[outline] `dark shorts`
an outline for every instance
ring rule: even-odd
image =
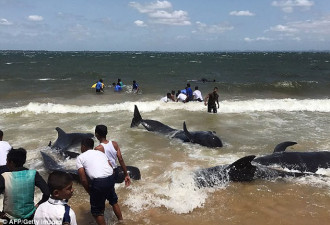
[[[115,192],[115,186],[114,188],[115,183],[114,176],[113,174],[112,176],[104,178],[95,178],[91,183],[90,192],[90,196],[91,212],[93,216],[103,215],[104,213],[105,205],[105,201],[108,200],[110,205],[114,205],[118,202],[118,198]]]
[[[96,89],[96,92],[101,92],[101,89]]]
[[[217,113],[217,107],[214,103],[214,105],[208,105],[208,111],[210,114],[212,110],[214,112],[212,113]]]

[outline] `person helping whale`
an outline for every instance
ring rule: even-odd
[[[119,147],[118,143],[114,141],[107,140],[106,137],[108,133],[107,128],[105,125],[97,125],[95,129],[95,137],[99,140],[100,144],[100,145],[96,146],[95,149],[105,153],[111,164],[114,170],[115,177],[115,181],[119,173],[116,161],[118,160],[119,164],[120,164],[125,176],[124,180],[126,186],[129,186],[131,182],[129,174],[128,174],[126,166]]]
[[[104,86],[103,81],[101,78],[96,84],[96,88],[95,86],[96,90],[96,93],[99,93],[104,92],[103,88]]]
[[[90,195],[90,199],[91,213],[95,220],[98,225],[104,225],[106,224],[104,216],[105,206],[106,199],[112,207],[114,213],[119,221],[123,221],[123,217],[118,202],[118,197],[115,191],[115,182],[114,177],[113,170],[107,157],[103,152],[97,150],[93,150],[94,144],[94,140],[90,138],[85,138],[81,143],[81,150],[82,154],[77,157],[76,166],[79,174],[80,180],[86,192]]]

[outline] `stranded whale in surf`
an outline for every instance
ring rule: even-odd
[[[269,168],[264,166],[256,166],[251,164],[252,160],[257,156],[251,155],[242,158],[229,165],[222,165],[195,171],[194,178],[196,183],[199,188],[204,187],[211,187],[220,185],[229,181],[242,182],[246,182],[258,179],[263,179],[270,180],[275,179],[279,177],[299,177],[305,175],[304,173],[288,172],[280,170],[274,169]]]
[[[46,153],[42,151],[40,151],[40,152],[42,156],[45,168],[50,172],[55,171],[57,170],[66,172],[71,174],[76,181],[79,181],[79,177],[78,172],[77,170],[69,169],[67,169],[63,166],[57,163],[51,156]],[[128,174],[129,174],[130,178],[136,180],[140,180],[141,178],[140,170],[136,167],[132,166],[126,166]],[[125,180],[125,176],[121,166],[119,166],[115,169],[116,171],[115,182],[117,183],[121,183]]]
[[[56,126],[56,130],[58,133],[58,137],[54,144],[52,146],[50,141],[49,146],[52,149],[57,151],[66,157],[75,158],[79,155],[79,153],[68,151],[69,148],[75,145],[79,145],[83,139],[87,138],[91,138],[95,135],[91,133],[68,133],[64,132],[61,128],[57,127]]]
[[[287,147],[297,144],[296,142],[286,141],[288,142],[283,142],[277,145],[274,150],[272,154],[259,157],[255,158],[254,161],[262,165],[267,165],[265,166],[273,165],[277,165],[284,168],[292,169],[297,170],[303,172],[311,172],[315,173],[320,167],[325,169],[330,168],[330,151],[306,152],[287,152],[285,151]]]
[[[165,135],[169,135],[172,138],[177,138],[185,142],[190,142],[199,144],[203,146],[214,148],[223,146],[222,142],[219,137],[216,136],[214,132],[208,131],[194,131],[190,132],[187,130],[185,122],[183,123],[184,130],[177,130],[170,127],[158,121],[152,120],[146,120],[142,119],[141,115],[136,105],[135,104],[134,115],[131,124],[131,128],[137,126],[141,123],[148,131],[157,132]]]

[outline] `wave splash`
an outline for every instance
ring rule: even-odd
[[[185,104],[176,102],[164,103],[160,101],[142,101],[140,102],[126,102],[113,104],[97,105],[86,106],[82,105],[60,104],[31,102],[28,104],[23,106],[0,109],[0,113],[3,114],[19,113],[28,112],[36,114],[48,113],[59,114],[73,113],[76,114],[103,113],[122,111],[134,112],[134,105],[138,105],[140,112],[149,112],[157,110],[182,110],[199,112],[197,111],[206,111],[206,107],[203,103],[197,102],[190,102]],[[237,113],[260,112],[270,112],[274,111],[293,112],[299,111],[316,112],[330,112],[330,99],[302,99],[304,100],[286,98],[288,99],[263,99],[241,100],[225,100],[220,102],[220,106],[219,113]]]

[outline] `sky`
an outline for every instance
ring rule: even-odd
[[[60,51],[186,51],[324,51],[330,50],[330,0],[168,0],[145,0],[141,1],[111,0],[0,0],[0,50],[37,50]]]

